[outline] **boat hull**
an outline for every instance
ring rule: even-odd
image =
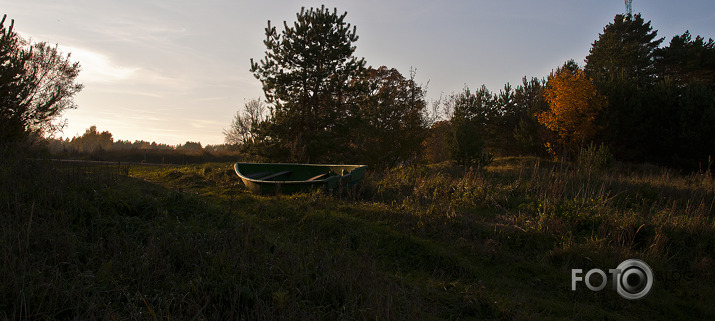
[[[233,168],[248,190],[257,194],[287,194],[301,192],[306,192],[317,189],[332,191],[359,185],[364,177],[367,165],[333,165],[311,164],[269,163],[236,163]]]

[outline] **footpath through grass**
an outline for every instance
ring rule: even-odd
[[[659,168],[622,166],[606,171],[577,168],[532,158],[503,158],[483,170],[473,171],[444,164],[369,172],[363,187],[355,193],[331,196],[322,193],[270,196],[254,196],[244,189],[228,163],[164,167],[130,167],[128,176],[80,174],[70,166],[38,162],[6,161],[0,169],[0,245],[0,318],[16,319],[283,320],[297,319],[348,320],[569,319],[602,320],[663,319],[702,319],[715,317],[715,277],[712,273],[715,250],[715,187],[709,174],[682,176]],[[642,259],[652,267],[656,277],[652,291],[644,298],[630,302],[609,288],[593,293],[582,284],[571,292],[571,268],[609,270],[628,258]]]

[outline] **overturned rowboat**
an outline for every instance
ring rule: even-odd
[[[363,165],[332,165],[310,164],[268,163],[235,163],[234,168],[236,173],[241,179],[246,188],[252,192],[259,194],[280,193],[288,194],[298,192],[305,192],[317,189],[323,189],[331,191],[358,186],[364,177],[367,166]]]

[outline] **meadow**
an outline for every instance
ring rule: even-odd
[[[498,158],[482,169],[472,169],[448,163],[370,170],[361,188],[332,195],[317,191],[305,194],[260,196],[247,193],[228,162],[173,166],[84,166],[40,160],[4,159],[0,167],[0,319],[205,320],[459,320],[556,320],[715,319],[715,186],[711,172],[688,174],[654,166],[617,163],[608,168],[525,157]],[[571,269],[613,268],[629,257],[647,261],[656,276],[651,293],[639,300],[625,300],[609,287],[594,293],[581,284],[576,291],[571,291]]]

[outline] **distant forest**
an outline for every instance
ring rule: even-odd
[[[51,138],[46,139],[43,145],[53,157],[105,161],[115,161],[138,162],[161,164],[174,164],[197,163],[212,161],[234,161],[240,154],[236,146],[226,144],[202,146],[200,142],[188,142],[177,145],[170,145],[140,140],[131,141],[121,140],[114,141],[113,136],[109,131],[99,132],[96,126],[91,126],[84,134],[70,138],[59,139]]]
[[[184,144],[172,145],[141,140],[136,140],[132,142],[127,140],[120,140],[114,141],[113,134],[108,131],[99,132],[96,126],[91,126],[82,135],[71,138],[58,139],[52,138],[47,138],[47,147],[51,153],[96,153],[102,151],[121,151],[144,150],[167,150],[190,151],[199,151],[203,150],[211,152],[233,151],[237,150],[236,146],[227,144],[202,146],[201,142],[194,142],[188,141]]]

